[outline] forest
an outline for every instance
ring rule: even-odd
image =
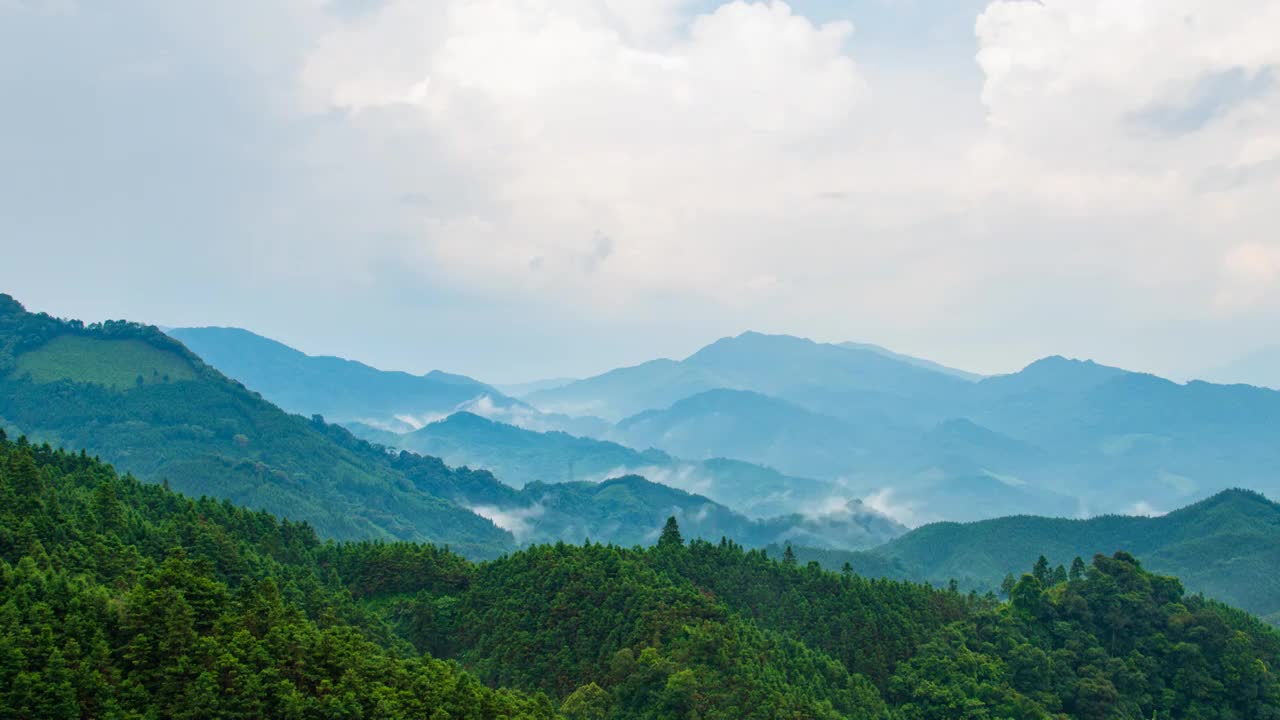
[[[596,543],[539,545],[476,564],[438,546],[408,542],[322,542],[311,526],[208,498],[190,499],[160,484],[144,483],[88,455],[0,437],[0,716],[16,718],[698,718],[1168,718],[1280,718],[1280,691],[1272,670],[1280,658],[1280,635],[1248,614],[1185,592],[1177,579],[1150,574],[1127,552],[1072,563],[1071,569],[1033,568],[1009,587],[1009,598],[827,571],[785,549],[777,556],[724,541],[685,540],[673,518],[653,546],[626,548]]]

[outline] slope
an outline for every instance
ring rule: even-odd
[[[500,406],[514,402],[492,387],[466,377],[436,371],[420,376],[402,372],[380,370],[358,362],[330,356],[310,356],[278,342],[240,328],[175,328],[168,332],[211,365],[254,390],[287,411],[305,415],[320,414],[332,421],[360,420],[391,423],[398,417],[415,426],[437,418],[484,397]]]
[[[1242,490],[1229,490],[1161,517],[1104,516],[1086,520],[1018,516],[966,524],[940,523],[921,527],[873,551],[877,555],[903,563],[918,578],[939,581],[956,578],[971,586],[995,588],[1006,574],[1026,569],[1041,554],[1053,564],[1069,564],[1073,558],[1124,550],[1144,558],[1153,570],[1179,575],[1190,588],[1264,616],[1275,616],[1280,610],[1280,581],[1270,569],[1280,562],[1280,507],[1259,494]]]
[[[386,454],[339,427],[287,414],[208,366],[178,342],[150,327],[120,321],[91,325],[32,314],[7,295],[0,295],[0,425],[57,445],[87,449],[123,469],[194,495],[211,495],[311,523],[329,537],[437,540],[477,555],[495,554],[511,546],[511,535],[454,503],[453,488],[460,483],[487,484],[491,493],[501,493],[501,487],[490,475],[462,479],[438,461],[409,480]]]

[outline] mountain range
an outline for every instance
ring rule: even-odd
[[[911,525],[940,520],[970,521],[1014,514],[1081,516],[1148,509],[1169,510],[1235,485],[1280,493],[1280,393],[1256,387],[1172,382],[1155,376],[1058,356],[1037,360],[1015,374],[983,377],[862,343],[824,344],[793,337],[752,333],[719,340],[682,360],[660,359],[576,381],[556,380],[524,387],[518,400],[478,381],[453,376],[383,373],[363,365],[302,355],[263,338],[234,332],[173,330],[174,337],[199,336],[208,357],[249,356],[260,366],[277,356],[289,360],[271,371],[242,359],[227,362],[227,371],[274,401],[343,421],[360,433],[420,431],[417,437],[376,436],[385,445],[444,455],[452,462],[495,469],[513,483],[598,478],[616,458],[623,473],[733,461],[762,479],[797,478],[811,491],[778,497],[775,482],[760,493],[708,491],[712,497],[750,515],[807,510],[830,487],[843,499],[862,499]],[[529,451],[530,435],[473,432],[460,441],[456,425],[428,430],[420,421],[444,418],[461,411],[536,432],[564,431],[576,438],[540,438],[541,451]],[[332,366],[363,378],[354,386],[376,388],[400,382],[436,386],[448,377],[447,391],[397,392],[385,403],[374,390],[351,394],[344,386],[353,381]],[[305,394],[291,386],[292,377],[308,377]],[[361,398],[370,398],[336,405],[333,397]],[[699,493],[699,485],[672,483]],[[786,502],[758,502],[772,495]]]
[[[0,296],[0,429],[63,447],[85,448],[125,470],[195,496],[209,495],[311,523],[327,537],[423,540],[446,544],[471,557],[489,557],[531,541],[591,538],[608,542],[639,543],[666,517],[675,514],[686,523],[690,536],[718,539],[725,534],[751,546],[794,539],[826,547],[871,547],[904,531],[904,527],[853,501],[818,519],[788,511],[770,519],[752,519],[707,498],[633,477],[608,485],[511,487],[486,470],[452,469],[438,458],[385,448],[361,439],[316,414],[309,418],[288,413],[208,365],[178,341],[152,327],[122,321],[91,325],[29,313],[9,296]],[[330,400],[329,409],[353,406],[347,395],[324,390],[349,374],[374,387],[396,382],[408,388],[446,386],[466,388],[445,403],[486,387],[472,381],[394,374],[388,379],[366,366],[309,358],[274,348],[299,374],[316,379],[317,397]],[[263,377],[283,378],[288,374],[261,360]],[[426,392],[419,397],[440,398],[448,393]],[[243,334],[218,334],[244,342]]]
[[[700,494],[757,519],[795,513],[815,514],[815,509],[833,504],[842,507],[849,497],[835,483],[785,475],[765,466],[722,458],[688,462],[653,448],[641,452],[618,443],[554,432],[535,432],[464,412],[460,412],[409,433],[395,433],[359,424],[348,425],[357,436],[392,447],[443,458],[448,464],[489,470],[508,484],[518,487],[534,482],[552,483],[599,480],[633,473],[688,492]]]

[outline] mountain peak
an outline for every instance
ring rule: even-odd
[[[1129,373],[1122,369],[1099,364],[1092,360],[1080,360],[1057,355],[1052,355],[1035,361],[1016,373],[988,378],[983,384],[990,383],[1005,386],[1031,387],[1066,391],[1078,391],[1085,390]]]

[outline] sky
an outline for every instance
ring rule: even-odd
[[[979,372],[1012,371],[1040,356],[1059,353],[1183,378],[1276,341],[1280,309],[1280,0],[795,0],[220,0],[0,0],[0,287],[34,310],[90,320],[128,318],[169,326],[229,325],[249,328],[314,354],[337,354],[393,369],[455,371],[496,382],[583,375],[660,356],[681,357],[719,337],[750,330],[879,344]]]

